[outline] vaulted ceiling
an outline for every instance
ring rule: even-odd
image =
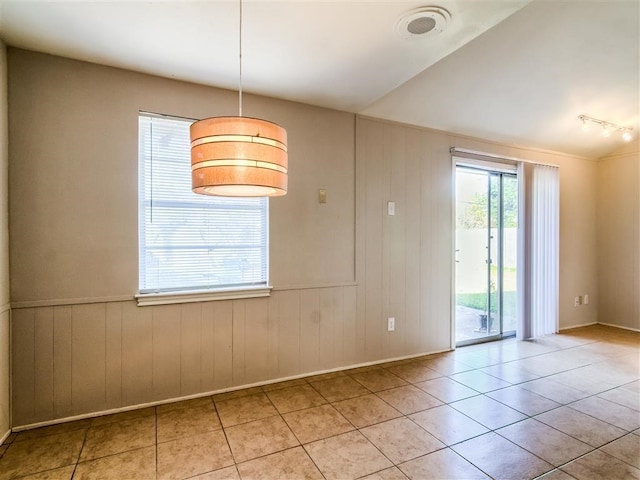
[[[441,31],[408,39],[397,31],[398,19],[407,11],[435,4],[411,1],[309,0],[288,1],[244,0],[242,41],[243,85],[245,91],[513,144],[536,147],[598,158],[622,146],[618,134],[607,138],[594,131],[583,133],[577,115],[584,114],[632,128],[635,138],[638,134],[640,102],[640,3],[636,0],[442,0],[435,2],[452,16]],[[8,45],[198,83],[232,89],[238,88],[239,3],[234,0],[199,2],[184,1],[128,2],[60,1],[1,1],[0,6],[0,38]]]

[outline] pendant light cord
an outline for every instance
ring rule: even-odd
[[[239,0],[239,116],[242,117],[242,22],[242,8],[243,4],[242,0]]]

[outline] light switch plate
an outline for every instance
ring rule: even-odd
[[[327,203],[327,196],[326,189],[319,189],[318,192],[318,202],[322,204]]]
[[[391,332],[395,330],[395,318],[393,317],[388,317],[388,331]]]
[[[388,215],[391,216],[395,215],[395,202],[391,201],[389,201],[388,204]]]

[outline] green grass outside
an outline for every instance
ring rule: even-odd
[[[466,293],[456,294],[456,304],[462,306],[483,311],[486,311],[487,298],[486,293],[480,292],[478,293]],[[503,316],[516,316],[516,291],[504,291],[504,309]],[[497,313],[497,295],[494,291],[491,295],[491,313]]]

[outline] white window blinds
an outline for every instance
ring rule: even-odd
[[[191,190],[191,179],[189,126],[193,122],[182,119],[141,114],[139,118],[139,288],[141,294],[152,293],[226,289],[266,286],[268,279],[268,200],[264,198],[227,198],[196,195]]]

